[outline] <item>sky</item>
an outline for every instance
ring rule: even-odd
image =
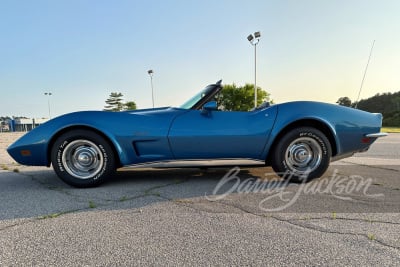
[[[299,100],[309,100],[335,103],[341,96],[347,96],[354,101],[357,97],[373,41],[375,42],[360,99],[364,99],[379,93],[400,91],[400,1],[396,0],[247,0],[114,0],[0,0],[0,116],[23,116],[35,118],[49,117],[49,103],[51,117],[74,111],[103,109],[111,92],[122,92],[125,101],[135,101],[139,109],[152,107],[149,68],[154,71],[153,82],[155,107],[178,106],[207,85],[222,79],[224,84],[242,85],[254,82],[254,48],[246,38],[250,33],[261,31],[261,38],[257,48],[257,85],[268,92],[275,103]],[[46,96],[44,92],[51,92],[52,96]]]

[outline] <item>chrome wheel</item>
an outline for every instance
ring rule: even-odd
[[[319,130],[311,127],[302,127],[298,128],[295,128],[285,133],[278,141],[274,147],[269,159],[272,167],[277,174],[285,179],[295,182],[305,182],[323,175],[329,166],[332,150],[331,145],[326,135]]]
[[[72,176],[79,179],[87,179],[92,178],[101,171],[104,165],[105,160],[101,148],[92,142],[87,140],[80,139],[72,142],[68,144],[63,151],[62,158],[62,163],[66,171]]]
[[[113,148],[105,137],[93,131],[86,129],[74,129],[64,133],[57,138],[51,148],[51,163],[57,175],[66,183],[75,187],[84,188],[96,186],[104,182],[113,174],[117,167],[115,154]]]
[[[289,171],[293,172],[297,175],[307,174],[312,172],[319,167],[322,159],[323,152],[319,143],[315,139],[308,137],[300,137],[290,143],[286,150],[284,158],[287,167]]]

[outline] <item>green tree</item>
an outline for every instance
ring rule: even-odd
[[[127,110],[136,110],[137,108],[136,103],[133,101],[129,101],[124,104],[124,109]]]
[[[376,94],[376,95],[367,99],[359,100],[357,108],[366,111],[371,112],[381,113],[383,116],[383,125],[391,127],[400,127],[400,90],[399,92],[391,93]]]
[[[114,111],[114,112],[123,110],[124,106],[123,102],[122,101],[123,94],[122,93],[112,92],[109,97],[105,102],[106,102],[106,105],[104,109],[106,111]]]
[[[352,106],[352,102],[349,97],[341,97],[335,102],[338,104],[343,106],[350,107]]]
[[[393,105],[393,109],[398,112],[400,111],[400,95],[397,95],[396,97],[395,95],[391,101]]]
[[[225,85],[219,94],[217,99],[220,107],[224,110],[229,111],[248,111],[254,108],[254,84],[246,84],[242,87],[238,87],[235,83],[231,85]],[[259,87],[257,87],[257,105],[259,105],[265,101],[270,101],[270,94],[263,90]]]

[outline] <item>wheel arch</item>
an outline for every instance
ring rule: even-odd
[[[296,128],[303,127],[311,127],[316,129],[322,132],[327,138],[331,146],[332,152],[332,157],[338,154],[338,145],[337,141],[335,137],[335,132],[333,128],[326,122],[313,118],[309,118],[305,119],[302,119],[292,122],[281,129],[274,139],[270,147],[267,159],[266,160],[267,165],[269,165],[271,161],[270,157],[271,157],[272,153],[269,153],[274,150],[276,145],[283,136],[290,131]]]
[[[120,155],[119,154],[116,147],[114,142],[113,142],[109,136],[108,136],[103,132],[93,127],[92,127],[85,125],[73,125],[75,126],[70,126],[62,129],[55,133],[51,138],[48,143],[47,152],[48,166],[50,166],[51,162],[50,157],[51,159],[51,150],[54,144],[59,137],[65,133],[70,131],[77,130],[88,130],[93,132],[99,135],[105,139],[108,143],[113,151],[116,164],[117,168],[122,166],[121,165],[121,161],[118,155]]]

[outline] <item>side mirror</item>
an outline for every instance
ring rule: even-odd
[[[205,103],[202,108],[202,112],[200,113],[204,114],[208,114],[212,111],[214,110],[218,110],[217,102],[215,101],[212,101]]]

